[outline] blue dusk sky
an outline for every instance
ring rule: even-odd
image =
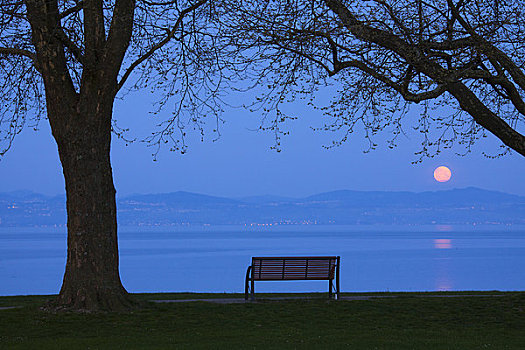
[[[481,153],[497,154],[500,141],[491,135],[477,143],[470,154],[463,156],[455,154],[464,150],[458,147],[417,164],[411,163],[419,158],[413,154],[421,148],[421,136],[406,126],[407,135],[400,138],[398,147],[390,151],[383,136],[377,137],[378,149],[365,154],[367,143],[360,133],[353,134],[344,145],[329,149],[322,147],[338,139],[338,134],[314,130],[310,127],[321,127],[324,121],[321,112],[305,107],[305,103],[299,101],[287,106],[299,118],[284,125],[291,135],[283,137],[281,153],[270,149],[274,141],[272,132],[252,131],[258,128],[262,116],[257,112],[250,113],[241,108],[227,109],[222,116],[226,122],[221,127],[221,137],[215,142],[213,133],[207,133],[202,143],[196,132],[190,134],[187,153],[169,152],[167,146],[159,152],[157,161],[153,161],[153,149],[138,141],[126,147],[125,142],[114,138],[111,157],[117,194],[121,196],[137,193],[151,193],[187,191],[219,196],[236,197],[269,194],[296,197],[340,189],[392,191],[434,191],[471,186],[521,195],[525,195],[523,176],[525,172],[525,159],[516,153],[496,159],[489,159]],[[64,194],[64,184],[56,147],[46,120],[41,120],[39,133],[27,128],[16,138],[13,146],[0,162],[0,191],[29,190],[49,195]],[[120,127],[131,128],[129,137],[140,137],[147,134],[158,120],[147,113],[155,108],[146,92],[138,92],[116,101],[114,113]],[[438,183],[433,178],[433,169],[443,164],[452,170],[452,179],[446,183]]]

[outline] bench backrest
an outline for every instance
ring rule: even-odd
[[[252,275],[254,280],[333,280],[338,261],[338,256],[315,256],[313,257],[252,257]]]

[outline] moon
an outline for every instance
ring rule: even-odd
[[[444,166],[440,166],[434,170],[434,177],[436,181],[441,182],[446,182],[450,180],[451,176],[451,171],[448,167]]]

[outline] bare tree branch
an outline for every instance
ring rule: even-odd
[[[154,45],[141,56],[132,63],[126,70],[118,84],[118,90],[120,90],[135,68],[145,61],[150,57],[158,50],[164,46],[173,39],[183,20],[185,16],[198,8],[206,3],[209,0],[201,0],[181,11],[175,23],[171,29],[168,33],[166,37]]]
[[[62,29],[58,28],[55,31],[57,37],[67,49],[71,50],[70,51],[74,56],[81,64],[86,65],[86,60],[85,62],[84,56],[81,49],[64,33]]]
[[[0,54],[7,55],[11,55],[24,56],[31,59],[34,63],[36,61],[36,57],[35,53],[32,52],[27,50],[15,48],[12,48],[0,47]]]
[[[82,0],[80,0],[76,5],[70,8],[61,13],[60,12],[59,18],[62,19],[69,16],[82,10],[84,5],[84,1]]]
[[[444,94],[447,90],[447,84],[441,84],[431,90],[419,93],[413,93],[408,90],[408,84],[397,84],[387,77],[366,65],[364,62],[356,61],[346,61],[339,63],[339,64],[336,70],[334,70],[333,74],[337,74],[341,70],[352,67],[357,68],[378,80],[396,91],[403,96],[404,100],[412,102],[419,103],[425,100],[435,99]]]
[[[457,7],[452,0],[446,0],[449,6],[455,19],[470,33],[475,40],[476,45],[485,55],[498,61],[509,73],[522,90],[525,91],[525,74],[506,54],[479,35],[475,31],[467,21],[460,15],[458,8],[463,2],[459,1]]]

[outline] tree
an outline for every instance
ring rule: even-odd
[[[175,0],[1,0],[0,5],[0,99],[2,103],[0,122],[4,144],[2,154],[10,147],[14,137],[27,125],[37,127],[40,118],[47,118],[57,145],[66,185],[67,205],[67,261],[62,288],[52,308],[75,310],[117,310],[129,307],[133,302],[121,284],[119,270],[115,192],[110,161],[110,144],[112,132],[121,135],[112,118],[114,101],[118,93],[123,94],[125,82],[133,81],[130,90],[149,86],[162,93],[160,107],[173,102],[174,112],[148,140],[157,146],[173,139],[175,149],[184,150],[185,127],[202,128],[200,116],[217,115],[221,84],[228,81],[223,71],[234,75],[235,69],[228,69],[228,52],[221,45],[219,28],[214,20],[218,13],[213,3],[202,0],[193,1]]]
[[[340,87],[332,103],[322,108],[332,119],[325,129],[344,131],[343,142],[360,123],[372,147],[376,147],[372,136],[385,129],[393,133],[392,146],[411,115],[407,113],[409,105],[420,104],[421,118],[410,124],[424,134],[421,156],[433,156],[457,142],[464,144],[468,152],[474,142],[488,131],[504,142],[503,153],[511,149],[525,156],[525,138],[522,133],[525,111],[524,95],[525,89],[524,1],[426,0],[265,0],[256,2],[230,2],[230,14],[239,18],[229,23],[238,23],[232,31],[241,33],[236,39],[237,46],[244,47],[246,58],[268,62],[259,66],[259,75],[267,77],[268,91],[260,100],[272,104],[277,112],[271,128],[285,119],[278,107],[296,96],[311,98],[319,87],[333,84]]]

